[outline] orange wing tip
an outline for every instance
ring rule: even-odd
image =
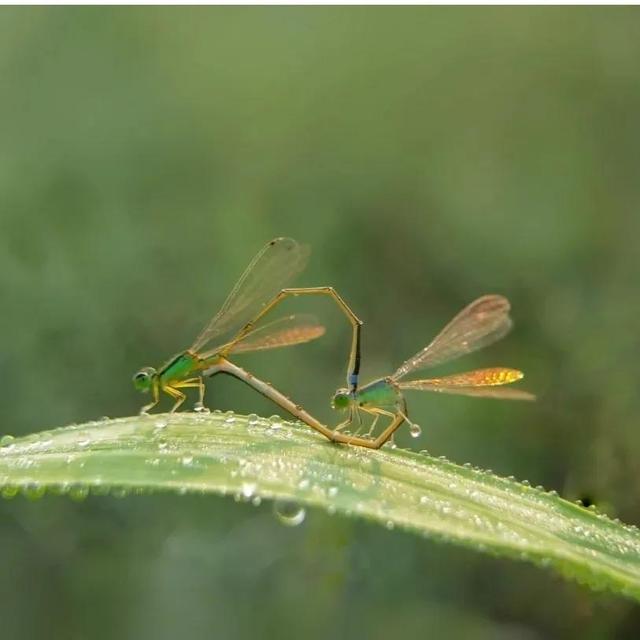
[[[457,384],[461,386],[496,386],[508,384],[521,380],[525,375],[522,371],[510,368],[502,367],[494,367],[483,369],[461,374],[455,374],[447,378],[441,379],[443,383]]]
[[[520,380],[524,377],[524,373],[522,371],[513,369],[497,369],[495,372],[495,384],[507,384],[515,382]]]
[[[471,385],[488,386],[493,386],[509,384],[520,380],[524,377],[524,373],[518,370],[504,367],[491,367],[493,368],[482,369],[462,374],[451,376],[451,380],[465,386]]]

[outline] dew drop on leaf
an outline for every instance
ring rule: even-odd
[[[306,514],[306,510],[297,503],[289,500],[276,500],[274,503],[273,510],[276,517],[281,524],[288,526],[298,526],[305,520]]]
[[[251,483],[247,482],[242,484],[241,491],[242,495],[245,499],[249,499],[253,496],[255,492],[257,487],[255,483]]]
[[[206,414],[210,413],[210,410],[205,406],[204,406],[202,402],[196,402],[194,406],[194,411],[197,413]]]

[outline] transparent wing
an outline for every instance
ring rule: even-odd
[[[240,330],[257,315],[259,311],[305,267],[310,253],[309,248],[290,238],[276,238],[268,243],[253,259],[242,275],[218,312],[193,343],[191,350],[199,352],[206,343],[234,329]]]
[[[268,323],[250,332],[239,342],[234,345],[229,353],[241,353],[282,347],[305,343],[320,337],[325,333],[325,328],[311,315],[290,315]],[[217,353],[224,349],[224,345],[206,353],[201,357],[208,357]]]
[[[487,295],[477,299],[466,307],[456,316],[445,327],[427,347],[403,363],[393,375],[392,380],[398,380],[410,372],[444,363],[487,346],[503,337],[510,329],[512,325],[509,315],[510,305],[507,299],[499,295]]]
[[[430,388],[429,390],[441,393],[478,397],[511,400],[536,401],[536,395],[517,389],[489,387],[458,387],[460,386],[448,387],[443,386]]]
[[[535,395],[518,389],[508,388],[501,388],[501,386],[520,380],[524,375],[520,370],[501,367],[483,369],[437,378],[399,383],[399,387],[404,390],[422,390],[461,395],[502,399],[527,400],[535,400]]]

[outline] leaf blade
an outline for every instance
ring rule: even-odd
[[[348,514],[503,556],[527,560],[550,567],[593,588],[606,588],[640,601],[640,532],[542,491],[492,474],[427,456],[388,448],[376,451],[331,444],[302,425],[234,415],[213,414],[209,416],[187,413],[116,419],[59,429],[17,439],[0,448],[0,489],[7,498],[17,491],[31,492],[43,488],[65,493],[81,487],[98,492],[152,490],[229,494],[248,500],[254,498],[295,500],[304,505]]]

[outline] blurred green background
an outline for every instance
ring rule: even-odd
[[[640,523],[638,351],[640,199],[640,14],[635,8],[41,8],[0,10],[0,318],[1,430],[18,436],[47,427],[136,412],[144,400],[131,387],[131,374],[142,365],[156,365],[187,345],[222,301],[248,261],[269,238],[285,234],[313,245],[313,260],[298,285],[335,285],[364,320],[364,379],[388,373],[425,344],[463,305],[482,293],[499,292],[512,299],[516,329],[505,341],[458,364],[458,368],[507,364],[527,371],[526,387],[541,395],[536,406],[413,394],[409,405],[424,434],[416,442],[404,431],[397,443],[553,488],[572,500],[585,495],[627,522]],[[33,503],[21,498],[0,505],[0,615],[4,638],[452,638],[511,639],[640,637],[640,616],[634,604],[591,592],[545,571],[312,511],[298,528],[282,527],[267,504],[257,508],[222,498],[166,496],[92,499],[79,503],[52,497]],[[291,395],[324,421],[333,419],[329,396],[343,381],[349,327],[329,302],[292,301],[287,308],[312,311],[326,323],[329,334],[316,344],[243,357],[241,362]],[[276,409],[232,379],[210,384],[209,402],[220,408],[271,415]]]

